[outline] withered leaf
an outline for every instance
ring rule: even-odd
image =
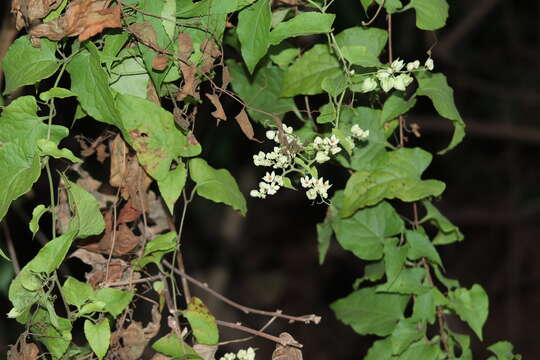
[[[168,64],[168,57],[164,55],[160,54],[153,59],[152,64],[152,68],[157,71],[162,71],[166,69]]]
[[[245,136],[249,139],[254,141],[261,142],[261,141],[255,138],[254,135],[254,130],[252,126],[248,116],[244,108],[241,111],[235,118]]]
[[[218,348],[218,346],[216,345],[212,345],[196,344],[193,346],[193,350],[204,360],[215,360],[215,354]]]
[[[36,344],[32,343],[26,343],[25,338],[28,335],[22,334],[17,344],[11,347],[7,354],[7,360],[33,360],[38,358],[39,350]]]
[[[161,102],[158,94],[157,93],[156,89],[152,81],[148,81],[147,84],[147,96],[146,94],[147,100],[148,100],[159,106],[161,106]]]
[[[15,14],[17,31],[28,25],[47,16],[50,12],[54,10],[61,4],[62,0],[12,0],[11,13]]]
[[[230,83],[232,79],[230,74],[229,69],[227,66],[223,66],[222,73],[222,88],[225,89],[227,88]]]
[[[181,70],[184,82],[182,88],[176,97],[178,101],[184,100],[187,96],[198,97],[196,93],[197,88],[199,84],[199,82],[196,77],[196,70],[195,66],[187,62],[180,62],[180,70]]]
[[[118,330],[113,336],[113,344],[117,342],[119,347],[118,354],[121,360],[135,360],[140,359],[149,341],[159,332],[160,326],[161,315],[155,304],[152,309],[152,321],[147,324],[147,326],[143,328],[141,323],[136,321],[132,322],[126,329]]]
[[[106,280],[110,283],[121,281],[127,281],[131,278],[135,280],[140,278],[140,273],[136,272],[132,273],[127,263],[120,259],[111,259],[109,264],[108,277],[109,278],[105,279],[107,275],[107,259],[102,255],[83,249],[78,249],[69,256],[74,257],[93,267],[91,271],[85,274],[88,283],[95,289]]]
[[[105,0],[75,0],[70,2],[64,15],[58,18],[43,24],[38,25],[29,32],[34,37],[46,37],[52,40],[58,41],[65,37],[78,36],[80,42],[84,41],[97,34],[102,32],[105,28],[122,28],[120,20],[121,16],[121,9],[117,6],[107,8],[109,1]]]
[[[148,21],[131,24],[128,28],[134,35],[150,47],[156,47],[158,44],[157,40],[157,36],[155,30],[152,26]]]
[[[191,54],[193,53],[194,49],[192,41],[190,35],[187,33],[179,33],[177,42],[178,46],[178,55],[181,60],[187,62]]]
[[[123,183],[124,174],[125,174],[127,166],[127,158],[128,150],[127,145],[119,134],[109,143],[111,153],[110,174],[109,181],[110,185],[114,187],[120,187]]]
[[[132,206],[131,200],[124,205],[120,211],[119,215],[117,219],[117,223],[120,224],[131,222],[135,221],[142,214],[141,211]]]
[[[214,94],[211,94],[207,93],[206,95],[215,107],[216,109],[215,111],[211,113],[218,121],[218,125],[219,124],[219,120],[227,120],[227,118],[220,101],[218,96]]]
[[[97,160],[101,163],[103,163],[109,155],[104,144],[99,144],[96,148],[96,156]]]
[[[272,354],[272,360],[302,360],[303,358],[301,350],[296,347],[290,345],[298,344],[294,338],[288,333],[285,332],[280,334],[279,338],[287,345],[276,344],[276,348]]]
[[[222,53],[214,41],[209,39],[205,39],[200,48],[203,53],[202,63],[199,70],[203,73],[208,73],[214,66],[215,59],[219,57]]]

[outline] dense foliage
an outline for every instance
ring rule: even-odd
[[[204,286],[184,273],[181,242],[186,210],[195,196],[232,207],[241,216],[249,216],[245,198],[228,169],[216,169],[202,157],[197,135],[198,109],[206,101],[216,109],[211,113],[218,124],[229,119],[220,100],[231,99],[241,106],[234,118],[247,139],[261,143],[261,151],[246,159],[261,169],[261,182],[248,195],[262,200],[285,191],[303,191],[313,206],[328,206],[327,216],[317,227],[321,265],[333,239],[364,262],[364,276],[355,282],[351,294],[330,304],[336,316],[360,335],[374,335],[378,338],[363,359],[472,359],[470,336],[452,331],[445,318],[456,314],[482,341],[482,329],[488,315],[488,296],[479,284],[464,288],[455,280],[447,278],[438,247],[464,240],[461,232],[435,207],[436,199],[446,190],[443,181],[421,178],[434,157],[428,150],[406,147],[407,114],[421,96],[429,99],[440,116],[452,122],[455,134],[438,154],[449,152],[463,140],[465,127],[444,74],[438,73],[429,50],[408,62],[393,55],[392,16],[414,10],[418,32],[441,29],[449,16],[447,0],[412,0],[405,5],[399,0],[360,0],[371,20],[335,34],[333,30],[335,15],[328,13],[329,0],[204,0],[196,2],[189,0],[13,0],[12,9],[19,29],[29,30],[12,44],[3,61],[6,96],[27,85],[35,85],[35,95],[19,96],[3,108],[0,120],[0,219],[4,217],[13,201],[30,191],[44,170],[50,186],[50,203],[35,207],[29,226],[33,234],[40,232],[40,217],[49,214],[53,224],[50,239],[20,271],[10,285],[9,298],[13,306],[7,316],[27,326],[9,355],[14,359],[29,359],[42,354],[51,358],[139,359],[149,346],[156,352],[153,358],[214,359],[221,343],[217,325],[236,328],[278,343],[272,359],[301,359],[301,345],[289,334],[274,335],[218,320],[200,299],[190,296],[187,281]],[[71,136],[69,128],[58,123],[58,104],[68,98],[77,101],[72,122],[93,121],[104,133],[92,142],[78,137],[83,149],[78,156],[60,143]],[[93,267],[85,279],[61,278],[57,273],[69,255]],[[348,177],[345,189],[335,189],[331,180],[320,175],[328,162]],[[145,325],[132,319],[137,301],[152,302],[152,321]],[[506,341],[490,346],[491,359],[520,359]],[[106,184],[85,165],[91,161],[109,164]],[[296,317],[276,312],[261,312],[271,317],[310,323],[320,321],[316,315]],[[225,359],[253,359],[256,353],[250,348],[221,356]],[[63,160],[58,183],[53,182],[51,158]],[[74,327],[81,326],[87,344],[72,343]],[[377,16],[387,16],[387,29],[369,26]],[[298,38],[315,35],[317,42],[306,47]],[[313,95],[326,101],[316,110],[311,108]],[[395,210],[410,202],[412,217]],[[168,329],[160,329],[161,316],[168,316]],[[248,313],[261,311],[233,304]],[[157,301],[141,295],[152,292]]]

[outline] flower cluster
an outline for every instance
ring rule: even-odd
[[[369,130],[364,130],[359,127],[360,126],[356,124],[351,127],[351,132],[353,137],[360,140],[366,140],[369,136]]]
[[[327,192],[331,185],[328,180],[326,182],[322,177],[318,178],[305,176],[300,179],[302,187],[307,188],[306,195],[308,199],[313,200],[319,195],[322,199],[326,199],[328,196]]]
[[[420,70],[427,70],[432,71],[434,68],[434,63],[432,58],[428,58],[425,63],[423,69],[420,69],[420,61],[418,60],[405,64],[403,60],[397,59],[391,63],[389,67],[378,70],[376,74],[365,79],[361,85],[361,90],[366,93],[375,90],[378,86],[377,80],[378,80],[382,89],[387,92],[394,88],[394,89],[403,91],[412,83],[413,78],[409,73]]]
[[[250,196],[265,199],[267,195],[274,195],[283,185],[283,177],[279,175],[276,175],[274,171],[272,173],[266,172],[266,175],[261,179],[264,181],[259,182],[259,189],[250,191]]]
[[[243,349],[239,350],[237,354],[231,353],[227,353],[220,358],[220,360],[254,360],[255,358],[255,350],[250,347],[246,350]]]
[[[330,138],[326,137],[324,139],[318,136],[314,140],[312,147],[316,152],[315,161],[318,163],[323,163],[330,160],[330,154],[335,155],[342,150],[338,145],[340,140],[333,134]]]

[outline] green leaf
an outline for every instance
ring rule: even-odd
[[[69,231],[77,231],[77,236],[80,238],[85,238],[94,235],[98,235],[102,233],[105,228],[105,223],[102,215],[99,209],[99,203],[93,195],[78,185],[64,178],[67,188],[69,196],[69,202],[71,210],[74,215],[68,226]]]
[[[175,170],[170,170],[166,177],[163,179],[158,181],[158,186],[163,199],[169,210],[172,216],[174,212],[174,206],[176,202],[180,196],[185,185],[187,177],[187,169],[183,163],[179,163]]]
[[[349,178],[345,190],[345,198],[344,207],[339,211],[342,217],[350,216],[358,209],[375,204],[384,199],[390,199],[397,198],[403,201],[408,202],[420,200],[429,196],[438,196],[445,190],[445,184],[436,180],[420,180],[421,175],[432,160],[431,154],[419,148],[403,148],[390,152],[386,161],[382,162],[378,168],[371,171],[358,171]]]
[[[269,56],[272,62],[284,69],[288,67],[294,60],[296,58],[300,55],[300,49],[291,45],[289,42],[283,42],[278,45],[270,47],[269,52]]]
[[[375,341],[369,350],[367,354],[362,360],[387,360],[392,358],[392,354],[391,337],[387,337],[387,338],[380,340]]]
[[[0,257],[1,257],[7,261],[11,261],[8,256],[7,256],[3,250],[3,249],[0,248]],[[9,278],[11,279],[12,275],[11,274]],[[7,284],[6,285],[7,287]],[[5,290],[5,287],[4,288]]]
[[[169,173],[172,161],[181,156],[193,156],[199,154],[201,150],[200,145],[195,141],[190,141],[176,126],[172,114],[150,101],[129,95],[118,95],[116,104],[120,114],[120,127],[125,140],[130,144],[137,153],[137,158],[146,171],[155,179],[159,181],[167,177]]]
[[[383,106],[381,117],[381,123],[383,124],[400,116],[406,113],[415,106],[416,102],[416,98],[411,98],[405,101],[403,92],[393,92],[386,100]]]
[[[334,77],[327,77],[322,81],[321,86],[324,91],[330,96],[335,98],[344,92],[347,88],[347,79],[342,72]]]
[[[32,218],[30,222],[29,223],[29,228],[32,233],[33,238],[39,229],[39,221],[43,214],[44,214],[49,211],[49,208],[44,205],[40,204],[35,207],[32,212]]]
[[[69,90],[64,88],[58,87],[54,87],[42,93],[41,92],[39,96],[41,100],[46,102],[53,98],[64,98],[76,96],[76,94]]]
[[[118,126],[119,122],[119,116],[115,106],[113,95],[109,86],[107,76],[101,65],[98,51],[91,42],[85,42],[86,49],[82,50],[73,57],[66,68],[71,77],[71,90],[76,94],[83,109],[88,115],[101,122]]]
[[[384,3],[384,7],[389,14],[395,13],[398,9],[402,8],[403,6],[400,0],[386,0]],[[377,0],[375,1],[379,4],[381,4],[382,0]]]
[[[391,205],[386,202],[382,202],[376,206],[364,209],[358,212],[352,217],[345,219],[337,219],[331,223],[336,235],[337,240],[343,248],[352,252],[361,259],[366,260],[377,260],[382,257],[384,244],[386,238],[399,234],[404,228],[404,223]]]
[[[328,45],[318,44],[306,52],[291,65],[285,74],[283,82],[282,96],[291,97],[302,94],[305,95],[313,95],[323,93],[322,84],[323,80],[328,77],[335,77],[341,74],[342,70],[338,60],[330,51]]]
[[[251,79],[242,65],[230,59],[227,63],[232,78],[232,88],[248,106],[247,111],[252,119],[266,126],[276,123],[271,116],[252,110],[257,109],[280,117],[284,116],[287,112],[296,110],[296,106],[292,98],[281,98],[282,87],[284,71],[275,66],[267,67],[260,67]]]
[[[57,43],[46,39],[39,39],[40,44],[40,48],[33,47],[31,43],[28,35],[20,37],[11,44],[3,60],[3,67],[6,85],[3,94],[5,95],[12,92],[21,86],[34,84],[53,75],[58,69],[60,65],[59,61],[56,59],[55,54],[57,47]]]
[[[250,73],[252,73],[260,59],[266,55],[270,44],[270,32],[272,16],[269,0],[258,0],[253,4],[243,9],[238,16],[238,25],[236,30],[241,46],[241,50],[242,56]]]
[[[125,291],[112,288],[102,288],[95,293],[95,298],[93,299],[103,302],[105,305],[104,309],[115,317],[119,316],[131,302],[134,295],[132,291]]]
[[[405,294],[413,294],[417,295],[426,292],[429,288],[422,285],[422,281],[424,280],[425,276],[425,269],[418,267],[416,268],[409,268],[403,269],[397,274],[396,278],[392,281],[388,280],[387,282],[376,287],[377,292],[385,292]]]
[[[52,11],[44,18],[43,17],[43,22],[48,22],[57,18],[61,15],[62,12],[65,8],[68,2],[68,0],[62,0],[60,4],[56,9]]]
[[[176,359],[191,360],[202,359],[191,347],[181,340],[174,333],[170,333],[156,341],[156,342],[152,344],[152,348],[156,351]]]
[[[455,339],[459,345],[460,351],[460,356],[457,360],[473,360],[473,356],[470,347],[470,337],[467,335],[459,334],[449,330],[448,332],[450,336],[448,343],[452,344],[453,340]],[[493,357],[487,360],[495,360]]]
[[[37,273],[46,273],[48,274],[57,269],[63,261],[76,235],[76,232],[72,231],[65,233],[58,237],[50,241],[42,247],[38,253],[25,267],[26,268]]]
[[[316,225],[317,231],[317,236],[319,256],[319,264],[321,265],[323,264],[330,245],[330,241],[333,233],[332,227],[330,223],[325,221]]]
[[[374,282],[378,281],[378,280],[382,279],[385,274],[385,265],[384,261],[379,261],[367,264],[364,269],[364,273],[363,277],[356,279],[353,285],[353,289],[357,290],[363,282],[367,281]]]
[[[441,245],[453,243],[457,241],[461,241],[465,238],[458,227],[453,224],[443,215],[440,212],[430,201],[426,200],[421,202],[425,208],[427,212],[424,218],[419,222],[422,223],[429,221],[433,225],[439,230],[437,234],[433,240],[433,244],[437,245]]]
[[[396,326],[399,320],[403,318],[403,313],[409,300],[409,296],[394,294],[385,294],[377,293],[374,287],[358,290],[345,297],[334,302],[330,306],[335,313],[337,318],[344,323],[351,326],[356,332],[362,335],[372,334],[382,336],[390,335]]]
[[[458,280],[451,279],[447,278],[443,275],[441,270],[440,267],[436,266],[435,265],[434,270],[435,274],[437,278],[446,288],[450,290],[458,288],[460,285]]]
[[[419,321],[425,321],[431,324],[435,322],[436,309],[436,305],[434,297],[434,290],[431,290],[417,296],[413,306],[413,314],[410,320]]]
[[[198,195],[212,201],[228,205],[239,211],[244,217],[247,211],[246,201],[239,189],[235,179],[231,175],[227,169],[215,169],[209,165],[203,158],[196,158],[189,161],[189,165],[190,175],[192,179],[196,184],[196,191]]]
[[[506,341],[500,341],[488,347],[487,349],[497,356],[497,360],[514,360],[512,359],[520,360],[522,356],[518,355],[514,355],[513,352],[513,348],[514,348],[512,344]]]
[[[175,16],[176,18],[176,0],[164,0],[162,11],[161,9],[162,25],[165,32],[168,36],[171,41],[175,40],[176,21]]]
[[[353,27],[343,31],[336,36],[336,41],[344,57],[353,64],[368,67],[377,66],[381,65],[379,57],[386,44],[388,37],[387,32],[384,30],[372,27]]]
[[[393,283],[397,278],[404,267],[405,262],[407,257],[407,253],[409,248],[407,245],[398,247],[398,239],[392,238],[384,244],[384,258],[386,278],[388,283]]]
[[[131,95],[146,99],[147,97],[148,82],[150,78],[145,67],[143,66],[141,57],[130,57],[124,59],[112,68],[110,81],[111,83],[111,88],[122,94]]]
[[[462,321],[466,322],[472,329],[481,341],[483,340],[482,329],[488,315],[488,296],[482,287],[475,283],[470,290],[463,288],[459,288],[449,293],[448,297],[450,301],[449,306],[455,311]]]
[[[182,311],[182,315],[187,319],[193,331],[193,334],[199,344],[210,345],[214,345],[218,343],[219,339],[219,333],[215,318],[209,311],[200,299],[196,297],[192,297],[188,305],[187,310]]]
[[[427,341],[423,339],[411,345],[399,358],[401,360],[420,360],[418,359],[427,360],[439,360],[440,351],[439,344],[427,342]]]
[[[70,276],[67,278],[62,287],[62,291],[63,297],[67,302],[69,304],[79,307],[92,299],[94,295],[94,291],[90,285],[86,283],[80,281]]]
[[[298,15],[287,21],[279,23],[270,33],[270,42],[272,45],[276,45],[280,43],[285,39],[293,37],[316,34],[329,33],[332,29],[332,25],[335,19],[335,14],[324,14],[316,12],[300,12]]]
[[[152,240],[147,243],[142,257],[140,261],[137,265],[138,268],[142,268],[149,263],[152,262],[159,264],[163,255],[164,255],[175,250],[176,244],[176,240],[177,236],[176,232],[168,232],[168,233],[160,235],[156,237]]]
[[[87,340],[91,348],[100,360],[106,355],[110,344],[110,338],[111,334],[110,329],[108,318],[104,318],[100,323],[95,324],[90,320],[85,320],[84,325],[84,333]]]
[[[106,34],[104,37],[104,45],[103,49],[101,53],[102,57],[109,58],[113,58],[117,56],[120,51],[124,46],[130,36],[128,32],[123,32],[115,34]]]
[[[414,8],[416,13],[416,25],[419,29],[426,30],[435,30],[445,26],[448,15],[449,6],[446,0],[411,0],[410,4],[405,8]]]
[[[392,347],[392,353],[395,355],[399,355],[405,350],[414,342],[422,338],[425,334],[426,328],[412,320],[408,319],[403,319],[399,321],[399,322],[393,332],[391,338],[390,336]]]
[[[33,334],[40,334],[35,336],[36,341],[43,343],[54,359],[61,358],[67,350],[71,342],[72,338],[71,331],[72,327],[71,322],[67,319],[60,317],[55,314],[57,325],[56,327],[51,324],[50,315],[47,310],[39,309],[33,314],[30,330]]]
[[[67,148],[59,149],[56,143],[50,140],[44,139],[38,139],[37,144],[40,149],[43,156],[51,156],[54,158],[59,159],[64,158],[69,160],[75,163],[79,163],[83,161],[77,157]]]
[[[445,76],[439,73],[435,74],[424,72],[420,72],[416,74],[418,85],[417,95],[422,96],[426,96],[430,98],[435,108],[440,115],[452,121],[454,128],[454,132],[450,143],[447,148],[439,151],[439,154],[444,154],[457,146],[463,139],[465,135],[465,125],[457,109],[454,101],[453,90],[448,84]]]
[[[438,265],[442,266],[442,262],[440,257],[437,251],[434,246],[426,235],[420,232],[416,231],[411,231],[407,230],[406,233],[407,242],[409,243],[410,247],[407,257],[412,260],[417,260],[424,257],[437,264]]]

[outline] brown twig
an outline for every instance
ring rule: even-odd
[[[12,264],[15,274],[18,274],[20,271],[20,266],[18,261],[17,256],[13,243],[13,240],[6,220],[5,217],[2,223],[2,227],[5,241],[6,241],[8,252],[10,256]]]
[[[209,288],[208,284],[201,282],[173,267],[173,271],[180,276],[185,278],[198,287],[208,292],[220,300],[242,311],[247,314],[252,313],[267,316],[282,318],[289,320],[289,322],[302,322],[307,324],[311,323],[318,324],[322,317],[313,314],[301,316],[294,316],[283,314],[280,309],[274,312],[256,309],[239,304],[232,300],[231,300],[210,288]],[[167,268],[172,268],[171,264],[165,260],[161,261]]]
[[[233,343],[236,343],[248,341],[252,340],[255,336],[248,336],[248,337],[237,339],[227,341],[219,342],[218,345],[221,346]],[[271,323],[273,323],[276,318],[277,317],[273,317],[258,331],[263,332]]]
[[[363,21],[360,23],[364,26],[368,26],[372,24],[378,16],[384,5],[385,1],[386,0],[382,0],[376,12],[372,18],[368,21],[367,22]]]
[[[248,333],[261,337],[262,337],[285,346],[293,346],[302,349],[303,345],[299,343],[290,343],[281,338],[268,334],[267,333],[250,328],[244,326],[239,323],[232,323],[219,320],[215,320],[218,325],[235,329]]]
[[[144,278],[124,281],[111,283],[105,283],[104,285],[107,287],[117,287],[128,286],[132,284],[136,284],[148,282],[152,282],[161,279],[161,275],[153,275],[155,276],[151,276]]]

